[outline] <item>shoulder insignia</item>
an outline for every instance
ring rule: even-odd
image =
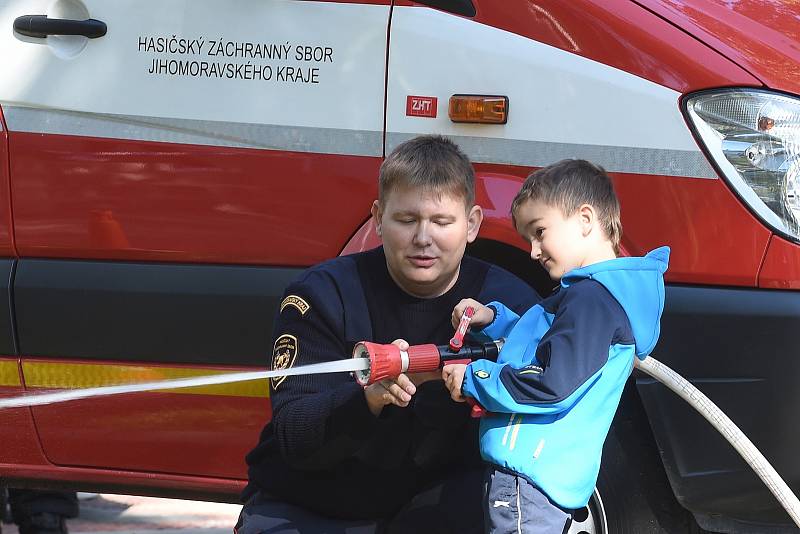
[[[277,370],[292,368],[296,358],[298,349],[298,342],[296,337],[288,334],[283,334],[275,340],[273,352],[271,370]],[[271,378],[273,389],[277,388],[285,379],[285,376]]]
[[[484,370],[479,370],[474,373],[474,374],[477,378],[484,379],[488,378],[490,376],[488,372]]]
[[[282,313],[287,306],[291,306],[295,308],[303,315],[310,309],[310,305],[302,298],[298,296],[294,295],[289,295],[284,298],[280,305],[280,312]]]

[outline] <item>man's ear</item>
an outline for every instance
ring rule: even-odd
[[[482,208],[475,204],[470,210],[468,214],[467,229],[467,242],[472,243],[477,237],[483,218]]]
[[[596,214],[594,208],[589,204],[584,204],[579,207],[578,212],[579,222],[584,236],[588,236],[592,231],[596,221]]]
[[[379,200],[375,200],[372,205],[371,209],[371,213],[376,232],[378,236],[381,236],[381,227],[382,209]]]

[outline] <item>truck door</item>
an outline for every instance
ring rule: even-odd
[[[75,388],[266,367],[271,352],[270,323],[284,286],[303,267],[336,255],[365,217],[376,191],[376,177],[382,154],[385,56],[389,1],[373,0],[356,2],[275,0],[8,0],[0,2],[0,48],[4,62],[0,101],[8,125],[11,189],[19,264],[15,281],[15,302],[24,377],[29,390]],[[258,431],[270,414],[265,383],[87,400],[32,409],[46,456],[52,464],[242,479],[244,475],[243,455],[256,443]],[[0,202],[0,251],[7,229]]]

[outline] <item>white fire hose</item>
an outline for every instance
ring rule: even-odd
[[[734,423],[703,393],[669,367],[649,356],[643,360],[635,359],[635,366],[642,371],[666,386],[685,400],[716,428],[719,433],[731,444],[771,491],[799,528],[800,526],[800,501],[763,455]]]

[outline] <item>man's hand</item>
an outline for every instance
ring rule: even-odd
[[[461,364],[448,364],[450,365],[445,365],[442,371],[442,377],[445,381],[445,385],[449,391],[452,399],[457,402],[466,402],[466,398],[461,394],[462,386],[467,365]]]
[[[371,413],[377,417],[381,412],[384,406],[391,404],[401,407],[407,407],[412,396],[416,391],[415,383],[406,374],[401,374],[393,379],[390,378],[367,386],[364,390],[366,401]],[[399,339],[391,342],[402,350],[407,352],[409,345],[405,340]]]
[[[455,307],[452,314],[452,323],[454,328],[458,328],[460,321],[465,309],[470,306],[474,308],[475,312],[470,323],[470,327],[482,327],[491,323],[494,319],[494,313],[492,309],[484,305],[473,299],[462,299]]]

